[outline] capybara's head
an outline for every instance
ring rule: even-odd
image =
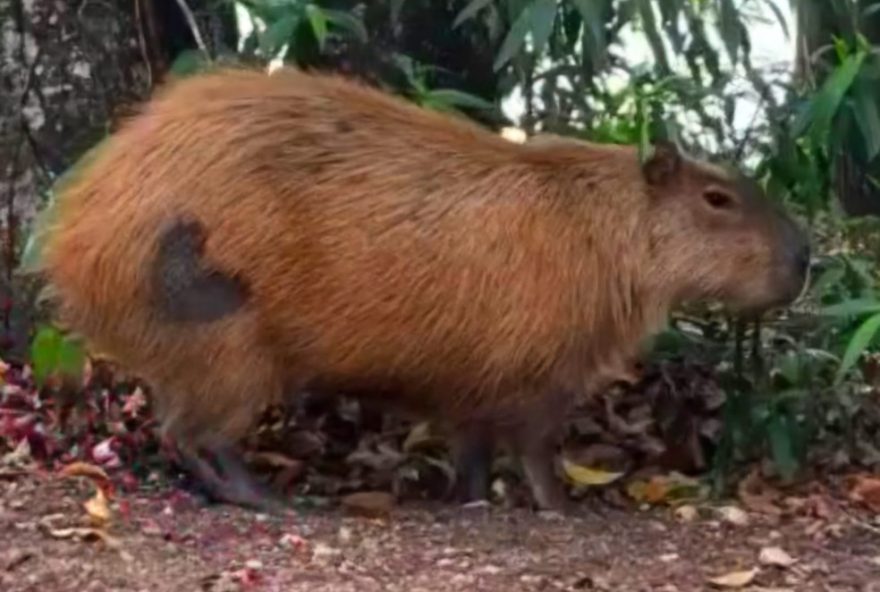
[[[672,144],[664,142],[656,145],[652,154],[641,167],[648,193],[648,246],[658,284],[671,292],[675,300],[717,299],[734,311],[757,313],[792,302],[800,295],[807,281],[810,254],[809,237],[783,209],[769,199],[757,183],[738,173],[687,158]]]

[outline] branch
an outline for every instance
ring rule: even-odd
[[[184,15],[191,30],[197,45],[201,51],[205,54],[206,57],[210,58],[210,55],[205,44],[192,11],[186,3],[186,0],[177,0],[177,3]]]

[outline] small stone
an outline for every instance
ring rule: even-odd
[[[245,567],[251,570],[255,571],[259,571],[263,569],[263,564],[261,561],[252,559],[253,560],[249,560],[245,563]]]

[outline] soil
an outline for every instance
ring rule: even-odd
[[[281,590],[294,592],[355,591],[372,592],[593,590],[612,591],[692,591],[717,589],[709,580],[733,572],[758,569],[746,590],[837,591],[880,592],[880,524],[870,515],[857,517],[850,511],[818,518],[806,516],[781,518],[738,510],[734,519],[724,519],[717,509],[703,508],[688,517],[669,508],[626,509],[589,497],[571,517],[489,506],[467,508],[441,503],[401,503],[378,517],[359,516],[337,504],[302,509],[290,515],[273,517],[223,505],[207,505],[177,490],[165,488],[113,494],[107,541],[78,539],[65,527],[80,526],[87,515],[83,505],[96,491],[89,480],[24,473],[0,476],[0,591],[188,591]],[[764,565],[758,557],[769,548],[782,548],[785,565]]]

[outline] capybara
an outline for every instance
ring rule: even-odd
[[[517,145],[459,117],[428,110],[338,76],[283,69],[271,75],[245,69],[213,71],[172,84],[122,127],[59,196],[43,249],[42,268],[56,294],[60,320],[151,383],[163,427],[177,440],[191,469],[220,500],[263,508],[277,503],[244,468],[237,445],[263,406],[300,391],[355,392],[443,422],[454,431],[466,499],[486,496],[488,464],[496,441],[505,440],[520,459],[535,501],[542,508],[563,509],[568,502],[552,463],[562,420],[575,397],[593,391],[636,355],[642,338],[662,325],[670,308],[687,301],[715,298],[736,311],[760,311],[795,300],[805,283],[810,249],[805,233],[751,181],[729,169],[691,159],[669,143],[658,143],[643,161],[636,148],[550,138]]]

